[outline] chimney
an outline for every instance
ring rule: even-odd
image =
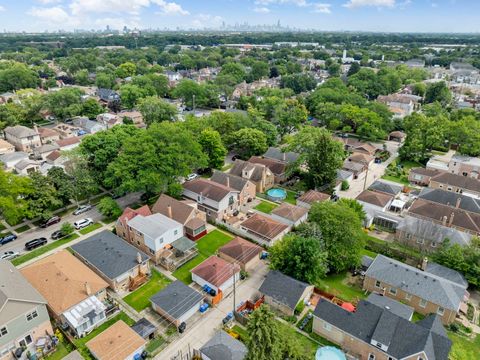
[[[38,124],[34,123],[33,128],[36,134],[39,134],[37,125]]]
[[[443,226],[447,226],[447,216],[443,216],[442,219],[442,224]]]
[[[172,219],[173,218],[172,213],[172,209],[170,203],[167,207],[167,213],[168,217]]]
[[[451,226],[453,222],[454,218],[454,212],[452,212],[449,219],[448,226]]]
[[[91,288],[89,283],[87,282],[85,282],[85,290],[87,295],[90,296],[91,294]]]
[[[460,207],[461,202],[461,198],[459,197],[456,202],[456,203],[455,207],[458,208]]]
[[[422,271],[426,271],[428,263],[428,258],[426,257],[424,257],[422,261],[421,268]]]
[[[140,264],[142,263],[142,257],[140,253],[141,252],[137,252],[136,259],[137,263]]]
[[[228,174],[226,177],[226,186],[229,187],[230,187],[230,180]]]
[[[285,163],[286,159],[286,154],[284,151],[282,154],[282,159]]]

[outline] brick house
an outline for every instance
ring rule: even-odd
[[[412,168],[409,173],[408,178],[409,182],[413,184],[424,186],[428,186],[430,183],[431,178],[441,173],[442,172],[436,169],[429,169],[417,167],[418,168]]]
[[[256,192],[263,193],[269,189],[274,186],[275,180],[274,174],[271,171],[267,166],[260,164],[256,164],[241,160],[237,159],[228,173],[246,179],[247,179],[254,183],[256,187]]]
[[[448,167],[449,172],[455,174],[472,178],[479,179],[480,175],[480,158],[476,157],[471,157],[454,154],[449,162]]]
[[[231,174],[222,172],[214,169],[211,180],[222,185],[233,188],[239,192],[239,201],[240,205],[244,205],[251,200],[255,199],[256,195],[256,188],[255,184],[251,181],[247,179]]]
[[[449,173],[445,172],[441,172],[441,173],[431,178],[430,182],[429,187],[442,189],[475,197],[480,197],[480,180],[469,177]]]

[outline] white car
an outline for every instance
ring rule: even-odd
[[[193,174],[189,174],[186,179],[188,181],[190,181],[196,179],[199,175],[195,173],[191,173]]]
[[[87,204],[86,205],[82,205],[77,208],[73,213],[73,215],[78,215],[88,211],[93,208],[93,205]]]
[[[88,218],[85,218],[78,221],[74,222],[73,226],[74,224],[75,229],[79,230],[88,226],[92,224],[94,224],[93,223],[92,219]]]
[[[18,252],[10,251],[5,251],[0,257],[0,259],[5,260],[11,260],[19,256],[19,254]]]

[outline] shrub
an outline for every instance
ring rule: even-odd
[[[347,180],[343,180],[341,184],[341,190],[343,191],[348,190],[350,186]]]
[[[301,314],[305,307],[305,305],[304,301],[300,301],[297,305],[294,311],[294,312],[296,315]]]

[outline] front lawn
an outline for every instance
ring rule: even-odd
[[[188,262],[183,265],[173,273],[174,277],[188,285],[192,282],[190,271],[192,269],[198,265],[210,256],[215,254],[218,249],[233,239],[233,235],[224,232],[217,229],[204,236],[199,240],[197,242],[197,247],[199,254],[194,258]]]
[[[317,285],[320,289],[338,297],[346,301],[353,301],[365,298],[366,296],[363,290],[358,285],[349,283],[349,272],[343,272],[345,273],[327,275],[326,278],[321,280]]]
[[[12,265],[17,266],[28,261],[37,257],[47,252],[59,247],[72,241],[78,238],[80,236],[75,233],[69,236],[62,239],[51,242],[26,254],[16,258],[12,260]]]
[[[273,203],[261,200],[259,204],[253,208],[264,213],[269,214],[276,208],[278,207],[278,205]]]
[[[94,223],[78,231],[83,235],[85,235],[93,231],[102,227],[104,225],[100,223]]]
[[[457,334],[452,332],[448,332],[448,336],[453,342],[451,350],[449,357],[450,360],[465,360],[478,359],[478,354],[480,347],[480,335],[478,335],[473,339],[468,338],[460,334]]]
[[[155,269],[152,269],[151,277],[148,282],[143,285],[139,288],[122,299],[126,302],[126,303],[139,312],[147,308],[150,304],[149,298],[167,286],[172,281],[166,277]]]

